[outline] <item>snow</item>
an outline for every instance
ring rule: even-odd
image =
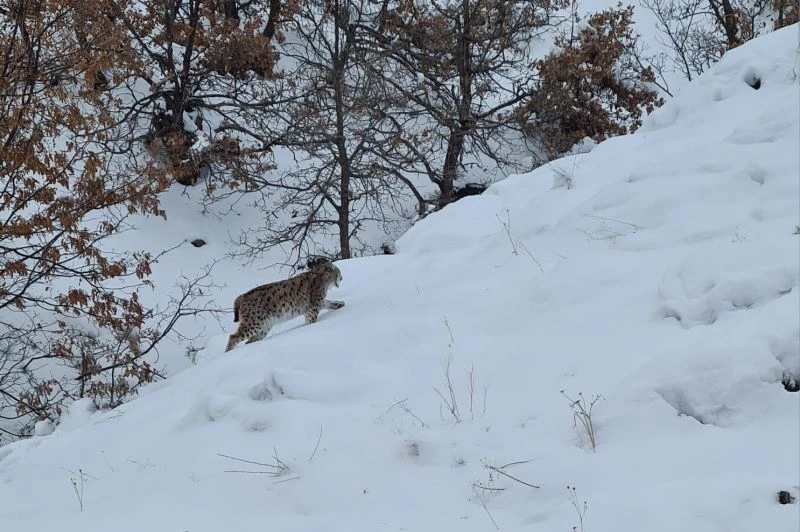
[[[306,327],[300,318],[275,329],[265,340],[223,353],[227,334],[215,328],[193,367],[146,388],[139,397],[112,411],[95,412],[84,402],[75,403],[56,430],[41,425],[36,437],[0,448],[0,519],[8,530],[118,531],[337,530],[372,532],[383,530],[443,531],[534,530],[738,532],[798,530],[798,506],[777,504],[779,489],[799,495],[800,396],[784,391],[781,380],[800,373],[800,311],[798,257],[800,102],[797,74],[797,24],[737,48],[651,116],[637,134],[610,140],[524,175],[512,176],[417,223],[396,244],[397,254],[339,261],[344,283],[329,295],[348,304]],[[226,253],[226,223],[184,226],[185,238],[204,237],[209,243],[158,265],[164,278]],[[247,287],[280,277],[226,260],[219,300],[229,301]],[[561,391],[574,398],[601,395],[592,412],[596,450],[573,422],[573,413]],[[159,229],[155,220],[130,237],[146,241]],[[578,509],[587,503],[582,525],[566,486],[574,486]],[[241,228],[258,219],[242,207]],[[443,401],[458,404],[458,423]],[[762,81],[757,91],[746,82],[755,75]],[[234,330],[229,317],[218,327]],[[447,386],[447,360],[453,392]]]

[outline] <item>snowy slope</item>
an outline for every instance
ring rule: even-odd
[[[116,531],[408,531],[569,530],[630,532],[798,530],[798,506],[777,504],[778,489],[798,495],[800,395],[785,392],[781,379],[800,374],[798,263],[800,106],[797,24],[738,48],[654,115],[636,135],[608,140],[591,151],[497,183],[484,196],[465,199],[415,225],[398,243],[398,254],[340,262],[345,282],[330,295],[348,303],[310,327],[297,320],[275,330],[266,340],[222,354],[226,335],[214,336],[197,365],[149,388],[142,396],[111,412],[91,414],[79,403],[54,433],[0,448],[0,521],[7,530]],[[564,391],[570,396],[603,394],[592,411],[597,445],[595,453],[574,423]],[[229,273],[235,287],[263,281],[243,268]],[[459,405],[458,424],[438,393]],[[578,510],[587,502],[582,523],[566,486],[574,486]],[[444,366],[449,358],[453,396],[447,389]],[[221,454],[272,465],[243,464]],[[758,91],[747,83],[761,79]]]
[[[182,295],[180,285],[201,276],[204,295],[193,302],[195,307],[207,306],[221,311],[217,316],[210,314],[181,321],[177,328],[162,341],[155,356],[145,358],[167,375],[172,375],[192,365],[186,355],[187,348],[198,349],[202,358],[209,337],[225,332],[225,324],[218,320],[229,321],[230,304],[237,295],[254,284],[275,281],[293,272],[282,263],[295,260],[289,249],[275,249],[246,263],[242,257],[230,257],[230,251],[243,251],[230,244],[246,235],[251,239],[260,233],[262,237],[267,220],[276,225],[289,222],[292,213],[269,208],[274,198],[265,198],[266,205],[253,205],[263,199],[259,195],[235,192],[226,197],[223,191],[218,191],[218,201],[204,206],[204,187],[184,187],[176,186],[160,195],[161,204],[167,214],[167,220],[137,216],[131,218],[131,230],[111,238],[116,251],[137,252],[144,249],[159,257],[149,278],[155,287],[139,290],[146,307],[164,310]],[[383,242],[392,241],[416,220],[416,201],[409,197],[396,199],[406,212],[390,214],[386,224],[365,220],[358,232],[359,240],[367,245],[366,254],[378,253]],[[462,177],[463,182],[492,182],[506,177],[495,162],[485,160],[480,163],[468,157],[464,162],[471,170]],[[640,7],[635,10],[635,27],[648,51],[660,50],[652,12]],[[277,147],[273,154],[276,167],[272,180],[303,165],[316,165],[314,158],[302,156]],[[309,239],[310,252],[317,253],[338,249],[338,236],[318,232]],[[610,0],[590,0],[576,7],[583,21],[591,14],[618,5]],[[521,143],[516,138],[505,148],[519,150],[518,172],[533,166],[529,143]],[[555,32],[551,30],[532,42],[531,56],[541,57],[552,49]],[[430,181],[410,172],[407,176],[424,196],[436,193],[436,188]],[[679,87],[685,82],[679,72],[667,74],[671,88]],[[280,64],[288,73],[297,65],[295,61],[283,54]],[[95,330],[80,320],[73,320],[75,326],[82,329]],[[201,238],[207,244],[197,249],[189,243]],[[290,31],[285,44],[296,42],[296,37]],[[187,117],[185,127],[195,129],[194,122]],[[219,125],[213,122],[205,125],[209,132]],[[432,124],[418,123],[420,130]],[[55,377],[64,373],[56,367]],[[205,134],[197,130],[202,142]]]

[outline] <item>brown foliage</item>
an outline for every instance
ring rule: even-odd
[[[118,0],[105,0],[114,14],[113,23],[124,44],[112,69],[113,89],[126,96],[126,114],[132,129],[148,128],[148,134],[137,137],[154,157],[155,166],[180,184],[191,186],[197,183],[201,176],[212,175],[212,162],[227,173],[217,181],[241,182],[244,178],[236,171],[260,172],[265,168],[264,160],[269,158],[269,139],[262,138],[259,129],[243,123],[257,113],[255,106],[271,100],[270,88],[275,78],[273,70],[278,58],[273,43],[282,40],[281,25],[292,17],[297,4],[296,0],[253,0],[245,3],[226,0],[185,0],[178,2],[151,2],[131,3]],[[251,149],[234,157],[230,151],[224,160],[205,157],[203,145],[230,137],[232,129],[251,141]],[[249,165],[241,160],[251,156]]]
[[[644,112],[648,113],[664,102],[648,84],[656,81],[652,68],[642,66],[633,56],[637,38],[631,27],[633,7],[602,11],[590,17],[586,26],[574,38],[563,34],[554,41],[559,50],[538,61],[540,80],[538,89],[531,100],[517,109],[517,116],[524,124],[526,131],[540,142],[547,158],[558,157],[587,136],[597,141],[637,130]]]
[[[88,88],[83,79],[96,79],[104,66],[122,68],[124,38],[110,31],[104,12],[109,3],[90,4],[73,0],[19,0],[6,10],[0,10],[0,417],[22,420],[59,416],[62,401],[76,396],[67,380],[52,376],[55,361],[67,361],[70,368],[91,374],[79,393],[93,396],[100,406],[114,405],[155,374],[141,359],[142,349],[131,333],[143,329],[152,312],[140,305],[136,291],[151,269],[149,254],[107,254],[102,243],[119,231],[130,214],[163,216],[157,196],[168,184],[162,176],[129,174],[125,158],[114,157],[107,149],[116,128],[114,100],[102,101],[95,82]],[[106,365],[98,366],[99,360],[112,355],[116,376],[106,379]],[[76,324],[98,330],[98,338],[74,334]],[[16,416],[6,415],[9,408],[16,408]]]
[[[774,22],[773,27],[775,30],[797,23],[800,19],[800,2],[797,0],[773,0],[772,5],[773,8],[777,14],[776,20]]]
[[[222,36],[209,48],[202,62],[204,66],[222,75],[230,75],[239,79],[248,79],[252,73],[260,77],[271,77],[277,58],[277,54],[272,47],[270,39],[260,33],[250,34],[239,32],[232,32],[228,35]]]

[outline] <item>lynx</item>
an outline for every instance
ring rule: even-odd
[[[273,326],[305,313],[307,324],[316,322],[321,309],[335,310],[345,306],[345,302],[325,299],[328,289],[333,285],[338,287],[342,279],[341,271],[331,262],[317,260],[308,262],[308,271],[285,280],[259,286],[238,296],[234,303],[234,322],[239,322],[238,330],[230,336],[225,352],[229,351],[245,338],[247,343],[255,342],[264,338]]]

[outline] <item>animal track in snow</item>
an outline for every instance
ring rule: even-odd
[[[730,410],[723,405],[716,405],[710,408],[703,408],[692,394],[681,388],[677,387],[666,387],[656,390],[656,393],[676,411],[679,416],[688,416],[693,418],[701,424],[706,425],[710,425],[721,426],[720,421],[726,414],[730,414]]]
[[[760,185],[764,185],[768,174],[767,170],[760,166],[751,164],[745,171],[747,176],[751,180]]]
[[[771,361],[768,351],[756,342],[747,345],[714,347],[705,345],[673,353],[671,357],[662,360],[655,364],[656,375],[653,390],[681,416],[690,416],[702,424],[723,427],[741,426],[762,418],[775,396],[774,384],[781,369]]]
[[[178,429],[187,429],[208,423],[231,419],[238,421],[242,429],[248,432],[267,430],[271,424],[271,413],[262,403],[271,401],[285,394],[283,386],[279,384],[274,375],[270,372],[262,381],[252,386],[244,393],[209,393],[198,396],[188,410],[178,422]]]
[[[662,316],[676,319],[685,328],[715,323],[724,313],[749,309],[760,306],[789,293],[798,283],[798,273],[791,268],[787,267],[759,268],[755,269],[721,268],[716,271],[708,272],[697,268],[693,265],[684,264],[680,268],[666,272],[659,286],[659,293],[663,302],[661,308]]]
[[[281,396],[285,394],[282,386],[277,381],[274,375],[270,375],[261,382],[251,387],[248,393],[249,398],[255,401],[259,401],[272,400],[277,395]]]

